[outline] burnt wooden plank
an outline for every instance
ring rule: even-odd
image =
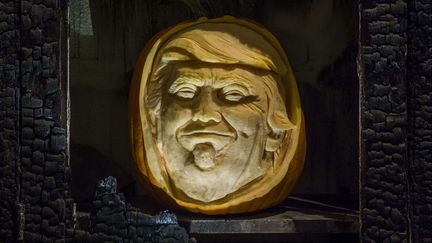
[[[72,242],[185,242],[189,242],[189,237],[185,229],[179,226],[176,217],[173,213],[166,211],[161,212],[154,216],[144,213],[139,209],[133,207],[125,201],[124,195],[117,192],[117,180],[113,177],[109,177],[99,181],[92,205],[92,209],[90,214],[80,213],[80,218],[76,221],[78,222],[73,235]]]
[[[363,0],[360,5],[361,24],[360,31],[360,46],[359,66],[361,99],[360,110],[361,127],[360,137],[361,149],[360,153],[361,213],[361,237],[364,242],[406,242],[409,238],[408,201],[409,203],[407,169],[407,116],[406,63],[407,39],[406,34],[407,16],[407,5],[405,1],[399,0]]]
[[[14,240],[18,237],[19,225],[17,209],[19,186],[19,175],[17,169],[19,165],[19,123],[19,94],[19,52],[20,44],[19,21],[19,2],[16,0],[1,1],[0,8],[0,239],[9,242]]]
[[[67,120],[65,103],[67,105],[67,82],[63,62],[66,55],[65,43],[67,42],[64,19],[67,1],[45,0],[41,1],[21,0],[20,7],[21,54],[20,58],[21,82],[21,132],[22,136],[21,145],[22,176],[21,181],[21,200],[24,205],[25,215],[24,240],[28,242],[64,240],[66,236],[66,229],[71,227],[71,216],[72,202],[69,191],[70,170],[68,164],[67,143]]]
[[[411,232],[413,242],[432,242],[432,2],[426,0],[408,1],[408,24],[407,35],[408,41],[407,66],[408,98],[409,132],[408,136],[409,142],[409,155],[411,186],[412,227]]]

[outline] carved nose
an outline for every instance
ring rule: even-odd
[[[196,121],[205,122],[203,123],[214,122],[219,123],[222,119],[219,105],[217,104],[213,101],[211,93],[203,90],[201,93],[201,98],[202,99],[198,100],[199,104],[197,104],[197,108],[195,110],[192,120],[196,122]]]

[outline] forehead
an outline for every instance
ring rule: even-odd
[[[185,63],[173,65],[173,75],[172,80],[175,82],[193,82],[198,80],[207,81],[212,81],[216,83],[221,82],[232,80],[242,83],[248,83],[252,84],[256,82],[269,73],[268,71],[264,71],[253,67],[243,65],[221,64],[214,64],[194,62]]]

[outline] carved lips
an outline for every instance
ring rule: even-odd
[[[236,140],[237,135],[234,129],[224,120],[216,124],[217,123],[189,122],[184,126],[179,129],[176,135],[178,142],[187,150],[191,152],[195,149],[196,145],[201,144],[210,144],[216,151],[219,151],[228,144]]]

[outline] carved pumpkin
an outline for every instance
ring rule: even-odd
[[[195,22],[181,23],[158,34],[148,43],[142,52],[136,65],[129,96],[129,113],[131,153],[137,168],[137,175],[143,186],[159,201],[171,207],[207,214],[231,214],[256,211],[270,207],[282,201],[292,190],[302,171],[305,154],[305,136],[304,121],[296,81],[284,51],[274,36],[262,27],[251,21],[229,17],[208,20],[204,17]]]

